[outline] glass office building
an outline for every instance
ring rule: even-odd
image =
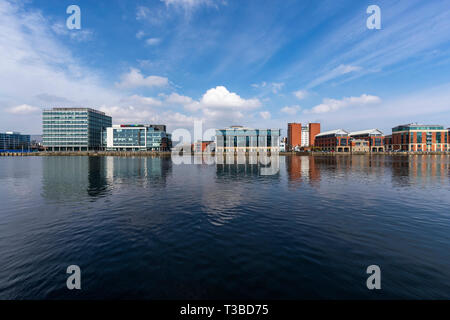
[[[106,149],[112,151],[170,151],[171,147],[171,135],[166,132],[166,125],[126,125],[115,125],[106,129]]]
[[[43,146],[50,151],[77,151],[98,150],[102,148],[102,136],[104,129],[112,125],[112,118],[104,113],[90,108],[54,108],[52,109],[43,111]]]
[[[216,130],[216,152],[224,152],[228,153],[233,152],[279,152],[280,144],[279,146],[280,136],[280,129],[257,129],[245,128],[241,126],[233,126],[229,128]]]
[[[23,135],[18,132],[7,132],[5,133],[0,133],[0,151],[25,151],[29,150],[30,144],[30,135]]]

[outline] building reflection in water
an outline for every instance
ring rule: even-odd
[[[293,182],[307,181],[312,184],[318,184],[320,180],[320,170],[318,167],[320,161],[316,157],[310,156],[285,156],[285,162],[287,173],[288,181],[292,183]]]
[[[449,168],[450,168],[449,157],[448,155],[418,155],[414,156],[405,156],[393,157],[390,164],[392,168],[392,180],[394,185],[401,186],[405,186],[411,184],[420,184],[424,185],[430,182],[443,182],[449,179],[450,175]]]
[[[226,155],[218,155],[215,157],[216,169],[216,173],[217,177],[228,176],[250,177],[255,176],[259,176],[276,179],[279,179],[280,173],[280,157],[278,154],[269,156],[265,155],[247,154],[238,154],[237,156],[224,154]]]
[[[288,180],[290,183],[307,181],[312,185],[318,185],[322,176],[329,178],[346,179],[355,173],[366,176],[369,179],[375,179],[387,174],[392,176],[392,183],[397,186],[413,184],[425,184],[429,182],[442,181],[449,178],[449,159],[448,155],[421,155],[409,156],[361,155],[337,155],[335,156],[286,156],[285,160]]]
[[[87,157],[76,156],[72,157],[43,157],[42,176],[42,194],[44,198],[55,200],[77,201],[87,197],[98,198],[106,194],[110,193],[113,188],[120,188],[120,184],[127,183],[138,184],[144,186],[152,183],[165,184],[166,178],[171,172],[171,163],[170,158],[156,157],[135,157],[131,158],[123,157]]]

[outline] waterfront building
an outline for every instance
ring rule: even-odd
[[[106,150],[111,151],[170,151],[172,144],[171,135],[166,132],[166,125],[153,125],[131,124],[123,124],[121,125],[116,125],[106,128]]]
[[[229,128],[216,130],[216,152],[225,152],[229,153],[233,152],[279,152],[280,135],[281,131],[280,129],[257,129],[247,128],[240,126],[233,126]]]
[[[315,137],[321,132],[321,128],[320,123],[309,123],[309,147],[313,147],[315,144]]]
[[[29,149],[30,145],[30,135],[24,135],[18,132],[7,132],[5,133],[0,133],[0,151],[3,150],[15,150],[20,151],[24,150],[25,151]]]
[[[287,148],[285,148],[289,151],[294,150],[296,146],[301,146],[301,140],[302,128],[301,123],[288,123],[287,134]]]
[[[352,139],[350,143],[351,143],[351,151],[354,152],[362,152],[366,153],[370,152],[370,142],[364,139]]]
[[[103,112],[88,108],[53,108],[43,111],[43,144],[46,149],[52,151],[77,151],[98,150],[102,148],[102,133],[106,127],[112,126],[112,118]]]
[[[288,133],[287,150],[298,150],[301,148],[306,149],[310,147],[314,146],[315,136],[320,133],[320,123],[309,123],[308,125],[302,126],[301,123],[288,123]]]
[[[412,124],[400,125],[392,129],[392,150],[406,151],[411,152],[432,152],[449,151],[449,132],[441,125],[425,125],[416,123]]]
[[[370,143],[369,144],[369,151],[372,152],[383,152],[384,150],[384,141],[383,134],[380,130],[376,129],[369,129],[367,130],[357,131],[349,133],[349,135],[352,139],[359,140],[365,140]]]
[[[315,138],[314,146],[319,148],[323,151],[342,152],[350,152],[351,147],[350,143],[351,139],[348,132],[342,129],[338,129],[336,130],[328,131],[317,134]]]
[[[384,145],[385,151],[392,151],[392,135],[386,135],[384,138]]]

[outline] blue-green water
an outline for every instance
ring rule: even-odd
[[[222,299],[250,298],[259,299],[383,299],[450,298],[450,156],[391,156],[338,156],[333,157],[280,157],[280,171],[274,175],[261,175],[257,165],[238,165],[174,164],[169,158],[57,157],[0,158],[0,299]],[[381,291],[371,291],[366,288],[366,267],[374,264],[381,267]],[[66,287],[66,267],[73,264],[80,266],[82,289],[70,291]]]

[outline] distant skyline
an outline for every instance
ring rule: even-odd
[[[204,120],[204,128],[220,128],[238,124],[250,127],[281,128],[285,136],[288,122],[321,122],[322,131],[340,128],[351,131],[376,128],[389,135],[393,126],[414,122],[450,126],[450,8],[447,0],[353,1],[322,1],[206,0],[100,1],[30,0],[21,2],[0,0],[0,132],[17,131],[28,134],[42,134],[41,110],[53,107],[87,107],[101,110],[113,117],[113,123],[167,124],[169,132],[179,128],[191,129],[194,120]],[[81,30],[70,30],[66,27],[67,7],[74,4],[81,8]],[[369,30],[366,26],[368,5],[378,5],[381,9],[381,30]]]

